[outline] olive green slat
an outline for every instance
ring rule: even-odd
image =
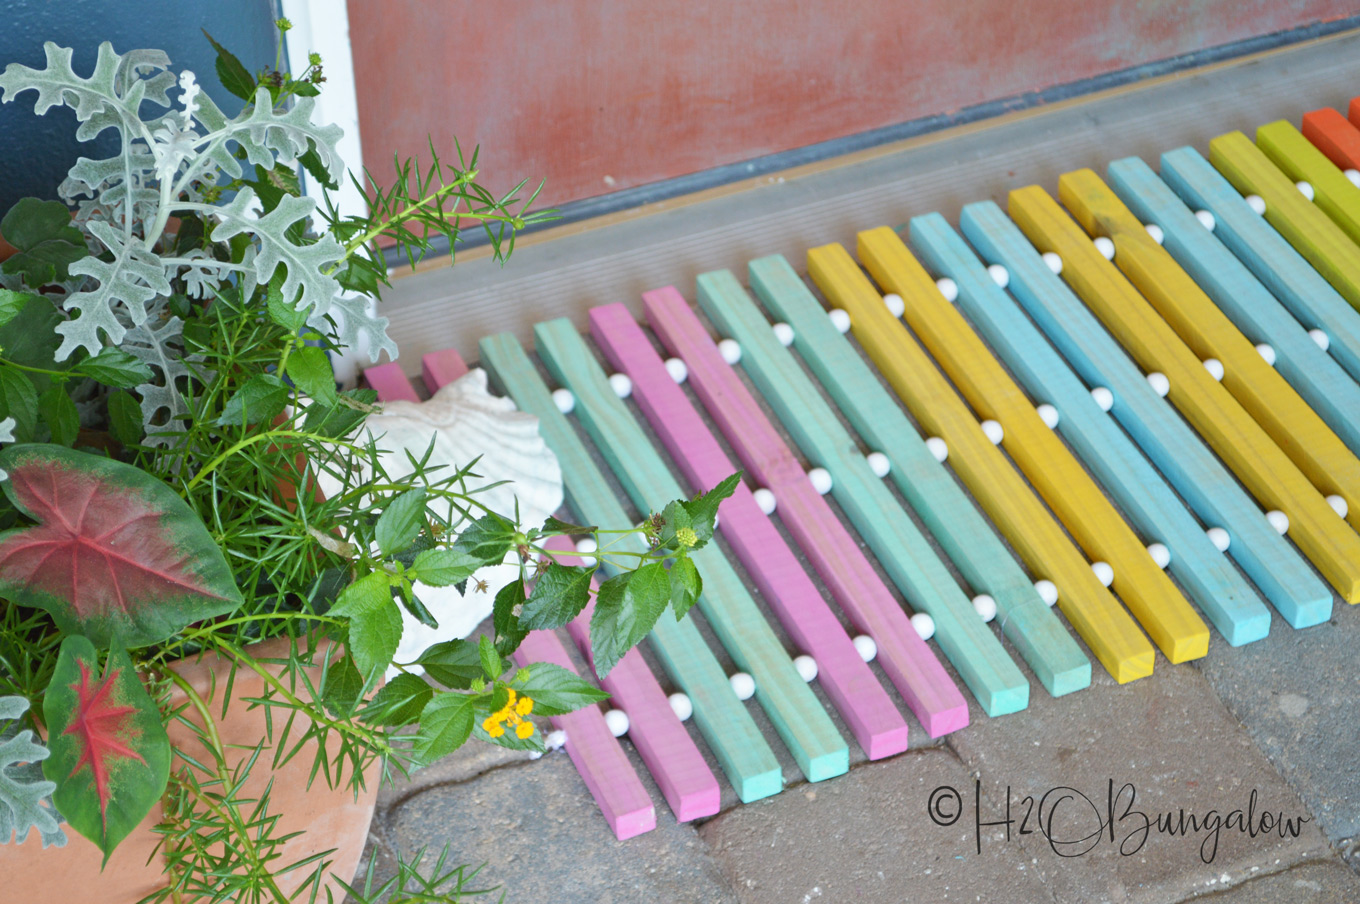
[[[1288,121],[1280,120],[1257,128],[1256,144],[1288,177],[1296,182],[1306,181],[1314,190],[1314,204],[1325,213],[1356,243],[1360,243],[1360,188],[1351,183],[1341,170]]]

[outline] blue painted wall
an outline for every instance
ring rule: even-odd
[[[92,71],[99,43],[108,40],[119,54],[138,48],[160,48],[170,56],[173,71],[192,70],[200,83],[223,110],[233,115],[243,104],[221,87],[214,71],[215,54],[200,30],[206,28],[217,41],[237,55],[251,72],[276,61],[277,32],[273,24],[278,15],[275,0],[4,0],[3,23],[0,27],[0,67],[15,61],[34,68],[44,67],[43,42],[50,41],[74,49],[73,67],[77,74],[87,75]],[[91,143],[75,141],[76,120],[70,108],[54,109],[41,118],[32,112],[36,93],[29,91],[0,106],[0,215],[22,196],[56,198],[56,188],[78,156],[105,157],[117,152],[118,142],[112,130]]]

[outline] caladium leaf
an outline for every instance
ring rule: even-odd
[[[143,646],[167,638],[193,622],[229,612],[242,602],[226,560],[196,514],[167,486],[143,470],[98,456],[48,444],[11,445],[0,452],[0,466],[8,475],[1,485],[12,503],[38,524],[0,533],[0,594],[22,605],[46,609],[66,634],[83,634],[103,648],[117,635],[126,646]]]
[[[44,714],[49,730],[50,757],[43,763],[45,777],[57,785],[53,799],[58,809],[74,829],[99,846],[106,859],[120,841],[140,823],[161,796],[168,782],[171,752],[160,713],[142,685],[125,650],[116,647],[110,654],[101,676],[94,645],[86,638],[75,634],[63,640],[56,668],[44,701]]]

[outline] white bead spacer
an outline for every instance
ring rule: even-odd
[[[754,679],[750,674],[743,672],[737,672],[730,676],[729,683],[733,691],[739,700],[748,700],[754,695],[756,688]]]
[[[767,488],[762,487],[754,491],[753,496],[756,503],[763,513],[767,515],[773,514],[777,506],[777,501],[774,493]]]
[[[1266,202],[1258,195],[1252,194],[1243,198],[1249,207],[1258,215],[1263,215],[1266,211]]]
[[[948,449],[946,441],[939,437],[932,436],[927,438],[925,442],[926,447],[937,461],[942,463],[948,458]]]
[[[740,344],[735,340],[727,338],[722,340],[718,343],[718,347],[720,354],[725,362],[729,365],[735,365],[741,360],[742,350]]]
[[[1229,549],[1231,540],[1228,531],[1220,527],[1212,527],[1207,530],[1206,534],[1209,539],[1220,552],[1225,552]]]
[[[801,678],[806,682],[810,682],[816,679],[818,672],[818,665],[813,657],[806,655],[800,655],[794,658],[793,663]]]
[[[1329,336],[1321,329],[1312,329],[1307,333],[1310,337],[1321,350],[1325,352],[1328,351],[1330,344]]]
[[[972,599],[972,603],[975,610],[985,623],[989,623],[994,620],[997,614],[997,605],[995,600],[992,596],[985,594],[981,594],[976,596]]]
[[[1053,274],[1057,275],[1061,273],[1063,268],[1062,258],[1056,252],[1044,252],[1041,256],[1044,262]]]
[[[1266,518],[1271,525],[1280,535],[1284,535],[1288,532],[1289,526],[1289,520],[1287,515],[1283,512],[1279,510],[1271,510],[1266,513]]]
[[[1360,170],[1349,168],[1343,171],[1343,173],[1357,188],[1360,188]]]
[[[630,721],[627,715],[624,711],[617,709],[611,709],[605,713],[605,718],[606,724],[613,736],[617,738],[623,736],[628,732],[630,725]]]
[[[832,488],[832,478],[829,472],[823,468],[818,467],[811,469],[808,473],[808,477],[816,491],[822,495],[826,495]]]
[[[548,732],[545,738],[545,745],[548,750],[556,750],[562,748],[568,739],[565,731],[559,729]]]
[[[1348,513],[1348,504],[1345,498],[1335,494],[1331,494],[1326,497],[1326,501],[1341,518],[1346,518]]]
[[[626,398],[632,393],[632,382],[628,375],[621,373],[615,373],[608,376],[608,381],[615,394],[621,399]]]
[[[1216,220],[1212,213],[1207,210],[1202,209],[1195,211],[1194,215],[1204,228],[1212,232],[1215,228],[1216,224]]]
[[[676,357],[667,358],[664,366],[674,382],[678,384],[682,384],[686,381],[688,374],[688,369],[686,363],[682,360]]]
[[[1147,546],[1147,551],[1157,566],[1162,569],[1166,569],[1170,563],[1171,555],[1169,548],[1160,542],[1155,542]]]
[[[574,408],[575,400],[574,394],[568,389],[564,388],[557,388],[552,393],[552,398],[561,413],[566,414],[571,413]]]
[[[1164,398],[1168,395],[1170,387],[1169,379],[1162,372],[1152,372],[1147,375],[1147,380],[1149,384],[1159,396]]]
[[[1044,403],[1036,407],[1036,412],[1044,423],[1051,429],[1055,429],[1058,426],[1060,418],[1058,410],[1052,404]]]
[[[593,567],[597,564],[597,560],[593,555],[598,549],[598,543],[592,538],[588,537],[582,539],[576,543],[576,551],[582,562],[585,567]]]
[[[1148,234],[1158,245],[1163,245],[1165,237],[1164,232],[1157,224],[1145,224],[1145,229]]]
[[[875,641],[870,637],[866,635],[857,635],[852,640],[853,644],[863,661],[868,662],[872,661],[877,655],[877,646]]]
[[[668,696],[668,702],[675,716],[682,722],[687,721],[693,714],[693,705],[691,700],[686,693],[676,692]]]
[[[928,641],[934,636],[936,627],[933,619],[928,613],[922,612],[917,612],[909,618],[912,626],[923,641]]]
[[[989,274],[998,287],[1004,289],[1009,285],[1009,272],[1002,264],[991,264],[987,268]]]
[[[1255,346],[1258,352],[1268,365],[1274,367],[1276,360],[1276,353],[1272,346],[1265,343]]]
[[[1304,197],[1311,202],[1315,199],[1315,193],[1311,184],[1306,181],[1300,181],[1296,183],[1296,187]]]
[[[1114,572],[1112,566],[1103,561],[1097,561],[1092,563],[1091,567],[1094,574],[1103,585],[1107,587],[1111,586],[1114,579]]]
[[[955,281],[948,277],[944,277],[936,281],[936,286],[946,301],[953,303],[958,298],[958,287]]]
[[[990,442],[996,445],[1000,445],[1004,438],[1004,431],[1000,423],[992,419],[988,419],[981,422],[980,427]]]
[[[1046,605],[1050,607],[1054,606],[1058,602],[1059,594],[1058,589],[1054,583],[1046,579],[1042,579],[1034,583],[1035,590]]]
[[[905,303],[901,296],[895,293],[889,293],[882,298],[885,305],[894,318],[901,318],[905,311]]]
[[[1115,258],[1116,248],[1112,240],[1107,237],[1102,236],[1094,239],[1094,244],[1096,248],[1106,260],[1111,261]]]
[[[887,455],[881,452],[871,452],[866,457],[867,462],[875,476],[882,478],[887,476],[891,469],[891,463]]]
[[[1221,382],[1225,374],[1225,370],[1221,361],[1215,358],[1210,358],[1203,361],[1203,365],[1215,381]]]
[[[774,335],[783,347],[789,347],[793,344],[795,337],[795,333],[792,327],[788,323],[782,322],[773,324],[772,329]]]
[[[828,315],[831,322],[840,334],[846,334],[850,329],[851,323],[850,314],[843,309],[838,308],[830,311]]]
[[[1114,399],[1112,391],[1105,387],[1096,387],[1091,390],[1091,397],[1100,408],[1105,412],[1111,411],[1114,403]]]

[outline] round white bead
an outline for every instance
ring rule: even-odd
[[[936,281],[936,285],[945,300],[952,303],[958,298],[958,287],[955,281],[948,277],[944,277]]]
[[[1202,226],[1208,230],[1213,231],[1216,225],[1216,221],[1212,213],[1207,210],[1202,209],[1195,211],[1195,216]]]
[[[1107,260],[1111,261],[1115,258],[1116,249],[1112,240],[1107,237],[1102,236],[1095,239],[1094,244],[1096,248]]]
[[[925,439],[925,445],[937,461],[942,463],[948,458],[948,449],[946,441],[939,437],[932,436]]]
[[[1315,197],[1315,193],[1311,184],[1306,181],[1300,181],[1296,183],[1296,187],[1305,198],[1310,201],[1313,201]]]
[[[1155,542],[1147,546],[1147,551],[1159,568],[1164,569],[1168,567],[1171,559],[1171,553],[1167,546],[1159,542]]]
[[[1157,244],[1162,245],[1165,237],[1164,232],[1158,224],[1146,224],[1145,229],[1148,234]]]
[[[1357,188],[1360,188],[1360,170],[1352,168],[1348,168],[1342,172]]]
[[[665,368],[675,383],[680,384],[685,382],[688,375],[688,371],[686,363],[682,360],[676,357],[672,357],[665,360]]]
[[[1054,583],[1046,579],[1042,579],[1034,583],[1035,589],[1044,603],[1048,606],[1053,606],[1057,603],[1059,596],[1058,589]]]
[[[1060,418],[1058,410],[1052,404],[1044,403],[1036,407],[1036,412],[1044,423],[1051,429],[1055,429],[1059,423]]]
[[[1112,566],[1103,561],[1097,561],[1092,563],[1091,567],[1093,572],[1105,587],[1110,587],[1114,579],[1114,572]]]
[[[1004,438],[1004,431],[1000,423],[992,419],[988,419],[981,422],[980,426],[989,441],[996,445],[1000,445]]]
[[[561,413],[568,414],[574,409],[575,400],[574,395],[569,389],[563,388],[557,388],[552,393],[552,398]]]
[[[1215,358],[1210,358],[1203,361],[1203,365],[1215,381],[1221,382],[1223,380],[1225,373],[1224,367],[1221,361]]]
[[[756,688],[754,679],[750,674],[743,672],[737,672],[730,676],[729,681],[731,688],[739,700],[748,700],[754,695]]]
[[[626,374],[620,373],[616,373],[609,376],[608,381],[615,394],[620,398],[626,398],[632,393],[632,381]]]
[[[985,594],[981,594],[976,596],[972,599],[972,603],[975,610],[984,622],[990,623],[997,615],[997,605],[995,600],[992,596]]]
[[[1091,397],[1100,408],[1105,412],[1111,411],[1114,403],[1114,398],[1111,390],[1105,387],[1096,387],[1091,390]]]
[[[718,343],[718,347],[720,354],[725,362],[730,365],[735,365],[740,361],[742,353],[740,344],[735,340],[727,338],[722,340]]]
[[[1276,360],[1276,353],[1272,346],[1265,343],[1255,346],[1258,352],[1268,365],[1274,367]]]
[[[1169,380],[1162,372],[1152,372],[1147,375],[1147,380],[1149,384],[1159,396],[1164,398],[1168,395],[1170,387]]]
[[[1259,215],[1263,215],[1266,211],[1266,202],[1258,195],[1252,194],[1245,197],[1245,201],[1254,212]]]
[[[772,325],[772,330],[776,338],[783,347],[789,347],[793,344],[795,336],[793,328],[788,323],[780,322]]]
[[[1310,337],[1321,350],[1325,352],[1328,351],[1330,344],[1329,336],[1321,329],[1312,329],[1307,333]]]
[[[992,264],[987,267],[988,273],[999,288],[1006,289],[1009,283],[1009,274],[1007,269],[1001,264]]]
[[[559,729],[548,732],[545,738],[545,745],[548,750],[557,750],[564,746],[567,740],[567,736],[565,731]]]
[[[1271,525],[1280,535],[1284,535],[1288,532],[1289,526],[1289,520],[1287,515],[1283,512],[1279,510],[1271,510],[1266,513],[1266,518]]]
[[[630,726],[630,722],[626,713],[621,710],[615,709],[610,709],[605,714],[605,720],[607,726],[614,737],[621,737],[627,733]]]
[[[830,311],[828,315],[831,322],[838,332],[844,334],[849,331],[851,325],[850,314],[843,309],[838,308]]]
[[[816,662],[811,656],[805,655],[799,655],[792,661],[800,676],[806,682],[810,682],[816,679],[818,672],[818,667]]]
[[[1225,552],[1229,549],[1231,540],[1228,531],[1220,527],[1212,527],[1207,530],[1206,534],[1210,540],[1220,552]]]
[[[887,476],[891,468],[891,463],[887,455],[881,452],[871,452],[865,457],[871,469],[876,476],[882,478]]]
[[[587,567],[592,567],[597,564],[597,560],[593,555],[598,549],[598,543],[592,538],[586,537],[576,543],[576,551],[578,555],[582,560],[582,564]]]
[[[1335,494],[1331,494],[1326,497],[1327,502],[1340,517],[1346,518],[1348,511],[1348,504],[1345,498]]]
[[[1054,252],[1043,252],[1042,259],[1054,275],[1061,274],[1063,267],[1063,263],[1061,257]]]
[[[811,469],[808,473],[808,477],[814,488],[819,494],[824,495],[831,491],[832,485],[832,480],[831,476],[827,470],[823,468],[818,467]]]
[[[753,496],[756,503],[766,515],[770,515],[776,510],[777,502],[775,495],[770,489],[761,487],[754,491]]]
[[[876,642],[870,637],[866,635],[858,635],[851,639],[862,660],[866,662],[870,662],[876,657],[877,651]]]
[[[676,692],[668,696],[668,701],[673,712],[681,722],[687,721],[693,715],[693,705],[691,700],[686,693]]]
[[[901,296],[895,293],[890,293],[882,297],[885,305],[894,318],[898,318],[902,317],[905,311],[905,303]]]
[[[922,612],[918,612],[911,616],[910,622],[920,638],[925,641],[929,640],[934,636],[935,630],[935,623],[933,619],[928,613]]]

